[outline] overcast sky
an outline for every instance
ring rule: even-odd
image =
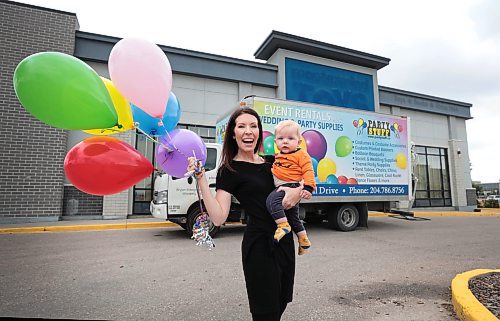
[[[431,0],[409,1],[394,0],[362,1],[355,0],[339,1],[254,0],[245,2],[230,0],[216,1],[172,1],[144,0],[140,1],[66,0],[17,0],[21,2],[76,13],[82,31],[118,37],[138,37],[163,45],[255,61],[253,54],[272,30],[288,33],[389,58],[392,62],[378,72],[379,85],[465,102],[473,104],[471,112],[474,119],[467,121],[468,141],[472,170],[472,179],[484,182],[498,182],[500,178],[500,145],[499,141],[500,121],[499,109],[500,103],[500,0]]]

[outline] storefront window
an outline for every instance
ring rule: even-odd
[[[149,204],[152,198],[153,182],[154,172],[151,176],[146,178],[140,182],[134,185],[133,194],[133,214],[150,214]],[[145,138],[147,137],[139,132],[138,131],[136,139],[136,148],[141,154],[147,158],[155,165],[154,144],[151,140]]]
[[[417,154],[415,170],[415,174],[418,179],[416,190],[414,207],[434,207],[451,206],[451,195],[449,178],[447,150],[444,148],[440,148],[421,146],[416,146],[415,150]]]

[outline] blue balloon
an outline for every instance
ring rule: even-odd
[[[180,119],[181,113],[180,105],[178,100],[176,96],[173,92],[170,92],[169,98],[168,101],[164,115],[162,120],[165,130],[168,132],[172,131],[177,125]]]
[[[164,136],[168,132],[172,131],[177,125],[181,114],[179,101],[178,100],[174,93],[170,92],[169,98],[166,109],[161,121],[163,123],[163,127],[160,123],[160,119],[153,117],[145,112],[137,106],[131,104],[132,108],[132,113],[134,121],[138,124],[139,129],[143,131],[147,134],[151,136]]]
[[[140,108],[132,104],[131,105],[132,113],[134,121],[139,129],[146,133],[147,135],[154,136],[162,136],[166,134],[166,131],[164,127],[160,125],[160,119],[153,117],[145,112]]]
[[[327,184],[338,184],[338,180],[336,176],[332,174],[327,176],[327,181],[326,179]]]
[[[314,172],[314,176],[317,176],[317,172],[318,160],[316,158],[312,157],[311,158]]]

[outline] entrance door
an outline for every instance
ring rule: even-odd
[[[151,176],[146,178],[134,186],[133,191],[133,214],[150,214],[150,210],[149,208],[151,200],[152,201],[154,172],[153,172]],[[152,164],[155,164],[155,160],[154,143],[141,133],[138,132],[136,139],[136,149],[144,156],[152,162]]]

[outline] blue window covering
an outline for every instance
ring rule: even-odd
[[[373,84],[373,77],[371,75],[303,61],[289,58],[285,58],[286,99],[307,102],[364,110],[375,111]]]

